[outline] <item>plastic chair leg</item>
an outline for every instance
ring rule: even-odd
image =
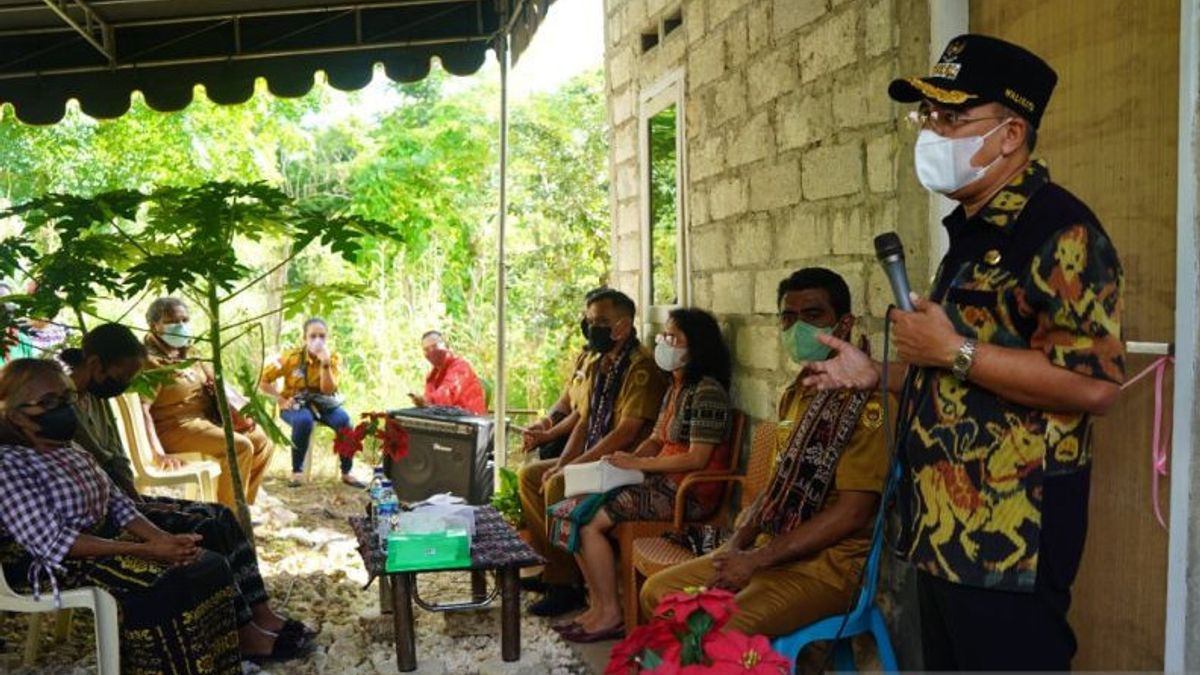
[[[873,608],[869,618],[872,635],[875,639],[882,669],[886,673],[893,673],[898,672],[898,665],[887,626],[878,608]]]
[[[98,591],[94,593],[94,614],[95,636],[97,647],[97,655],[98,675],[120,675],[120,647],[117,603],[113,597],[106,592]]]
[[[61,643],[65,643],[70,639],[72,622],[74,615],[74,609],[66,609],[56,612],[54,634],[56,642]]]
[[[844,637],[837,641],[834,648],[834,669],[838,672],[856,672],[856,668],[851,637]]]
[[[22,664],[25,667],[32,667],[37,660],[41,641],[43,612],[34,612],[29,615],[29,626],[23,651]]]

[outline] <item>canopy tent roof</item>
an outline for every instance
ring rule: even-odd
[[[529,42],[553,0],[42,0],[0,0],[0,103],[11,103],[22,122],[52,124],[63,117],[67,100],[77,99],[86,115],[101,118],[119,117],[129,109],[131,92],[140,90],[149,106],[159,111],[179,111],[192,101],[194,85],[203,84],[209,98],[221,104],[246,102],[253,94],[256,79],[262,76],[275,96],[301,96],[312,88],[316,70],[324,71],[331,85],[344,90],[359,89],[371,81],[375,64],[382,64],[389,78],[409,83],[426,77],[432,57],[437,56],[447,71],[460,76],[474,73],[484,63],[486,52],[507,27],[513,61]]]

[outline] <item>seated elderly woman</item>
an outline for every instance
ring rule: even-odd
[[[229,465],[223,428],[215,422],[216,402],[211,388],[213,379],[211,372],[199,362],[182,365],[194,357],[191,352],[193,342],[187,306],[177,298],[165,297],[154,300],[146,316],[150,331],[145,340],[149,363],[154,367],[176,367],[169,383],[158,387],[154,396],[143,403],[146,412],[147,432],[159,465],[170,467],[180,463],[169,454],[190,452],[202,454],[222,465],[217,488],[217,502],[236,510],[232,472]],[[264,432],[257,428],[235,430],[234,441],[241,483],[248,505],[254,503],[274,448]]]
[[[279,635],[274,648],[276,656],[298,654],[306,650],[316,631],[296,620],[280,616],[272,609],[254,549],[232,511],[221,504],[142,495],[137,490],[131,465],[105,400],[122,394],[141,369],[145,354],[143,343],[125,326],[109,323],[98,326],[83,336],[82,349],[64,349],[59,358],[71,367],[70,377],[78,394],[74,409],[77,420],[74,442],[93,457],[118,488],[133,500],[140,513],[161,529],[176,534],[193,532],[202,536],[201,546],[225,557],[237,581],[236,609],[241,623],[247,618],[260,630]]]
[[[652,434],[633,453],[617,452],[604,459],[621,468],[642,470],[646,475],[645,482],[604,493],[566,499],[550,507],[552,541],[575,554],[588,586],[588,609],[569,622],[555,626],[568,641],[592,642],[619,637],[624,630],[617,591],[613,547],[606,533],[617,523],[633,520],[672,520],[677,489],[688,472],[726,468],[729,460],[728,438],[732,419],[728,390],[732,362],[714,316],[702,310],[689,308],[672,310],[663,333],[656,338],[655,360],[660,368],[672,374],[672,385],[665,396]],[[709,517],[719,507],[722,485],[706,483],[690,490],[685,500],[687,518],[692,521]]]
[[[12,587],[37,594],[82,586],[98,586],[110,592],[119,603],[122,671],[126,673],[200,672],[213,673],[241,673],[241,658],[270,657],[276,638],[245,623],[239,626],[234,607],[236,587],[231,569],[222,557],[200,547],[200,534],[169,534],[148,521],[87,453],[71,445],[77,422],[72,405],[77,395],[59,364],[49,360],[17,359],[0,370],[0,558],[6,578]]]

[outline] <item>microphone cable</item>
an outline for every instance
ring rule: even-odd
[[[884,530],[887,508],[899,481],[900,470],[896,448],[900,429],[891,429],[890,395],[888,391],[890,343],[890,319],[885,318],[881,376],[880,381],[882,412],[882,421],[889,460],[884,490],[881,496],[872,532],[871,543],[867,558],[859,572],[856,586],[837,632],[830,642],[830,647],[820,668],[820,672],[828,671],[838,646],[847,627],[850,616],[858,605],[865,586],[869,560],[878,537],[881,548],[886,534]],[[905,385],[899,404],[901,411],[905,408],[910,387]],[[897,308],[890,304],[884,316],[889,317],[891,311]],[[873,602],[874,598],[868,598],[865,602]]]

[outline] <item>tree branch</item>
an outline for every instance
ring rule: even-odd
[[[264,272],[220,300],[222,304],[226,303],[256,284],[287,264],[297,256],[300,250],[295,250],[273,267]]]

